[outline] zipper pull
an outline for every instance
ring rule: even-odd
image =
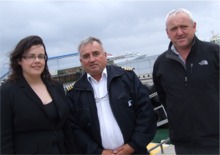
[[[187,82],[188,80],[186,76],[185,77],[185,86],[187,86]]]
[[[193,64],[192,62],[190,66],[191,68],[191,73],[192,75]]]

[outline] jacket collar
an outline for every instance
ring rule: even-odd
[[[107,65],[106,68],[108,76],[107,77],[107,81],[108,87],[109,85],[112,80],[113,79],[118,76],[120,76],[124,73],[126,72],[122,69],[122,68],[111,65]],[[79,89],[88,90],[92,90],[92,88],[87,78],[87,73],[84,73],[82,77],[75,83],[74,88]]]
[[[192,47],[195,46],[195,45],[199,40],[195,34],[192,45]],[[171,43],[170,41],[168,48],[169,51],[172,52],[171,49],[171,48],[173,45],[172,41]]]
[[[23,76],[18,79],[17,80],[18,85],[21,89],[21,91],[23,91],[29,99],[33,101],[34,104],[37,104],[44,112],[44,108],[41,100],[40,99],[33,90]]]
[[[59,117],[62,118],[66,111],[66,108],[64,108],[65,104],[62,97],[60,97],[60,93],[57,88],[54,87],[52,83],[45,79],[43,79],[43,81],[45,84],[48,90],[48,91],[52,98],[53,102],[55,105],[57,109]],[[23,76],[17,80],[18,85],[21,89],[21,91],[23,91],[29,99],[33,101],[33,104],[35,104],[46,114],[47,114],[45,110],[44,106],[41,100],[40,99],[33,90]]]
[[[173,49],[171,49],[173,45],[173,44],[174,43],[170,42],[167,53],[166,54],[166,58],[172,59],[178,61],[179,62],[184,66],[185,66],[184,62],[180,60],[180,59],[176,53],[171,50]],[[196,47],[196,46],[199,41],[199,40],[195,34],[191,49]]]

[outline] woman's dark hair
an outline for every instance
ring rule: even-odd
[[[22,58],[22,56],[26,54],[33,45],[42,45],[44,48],[46,57],[48,58],[47,51],[46,53],[46,48],[41,37],[34,35],[33,35],[22,39],[22,41],[21,39],[17,45],[16,45],[15,49],[11,52],[10,57],[10,74],[8,79],[10,80],[14,80],[22,76],[22,69],[20,65],[18,63]],[[45,61],[45,66],[44,70],[41,75],[41,78],[46,78],[51,80],[51,75],[49,72],[47,62],[47,58]]]

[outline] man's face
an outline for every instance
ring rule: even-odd
[[[80,51],[80,61],[85,71],[91,75],[91,76],[97,80],[99,80],[103,71],[107,64],[107,60],[106,53],[103,48],[98,42],[94,41],[95,42],[91,43],[85,45],[81,47],[79,53]]]
[[[180,13],[173,16],[171,15],[167,20],[167,27],[166,31],[169,38],[174,45],[177,50],[180,49],[185,49],[191,47],[192,42],[195,34],[196,28],[196,23],[192,21],[188,15],[184,13]]]

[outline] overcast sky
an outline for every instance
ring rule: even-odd
[[[0,57],[1,69],[7,61],[8,54],[22,38],[31,35],[38,35],[42,37],[45,43],[49,57],[73,53],[77,52],[77,46],[82,39],[88,36],[94,36],[101,39],[107,52],[116,55],[128,52],[138,52],[142,54],[152,55],[159,54],[166,50],[169,42],[165,30],[165,17],[168,12],[177,8],[185,8],[191,11],[197,24],[197,36],[202,40],[209,41],[213,33],[220,34],[220,0],[216,1],[170,1],[124,0],[41,0],[30,0],[26,1],[16,0],[0,0]]]

